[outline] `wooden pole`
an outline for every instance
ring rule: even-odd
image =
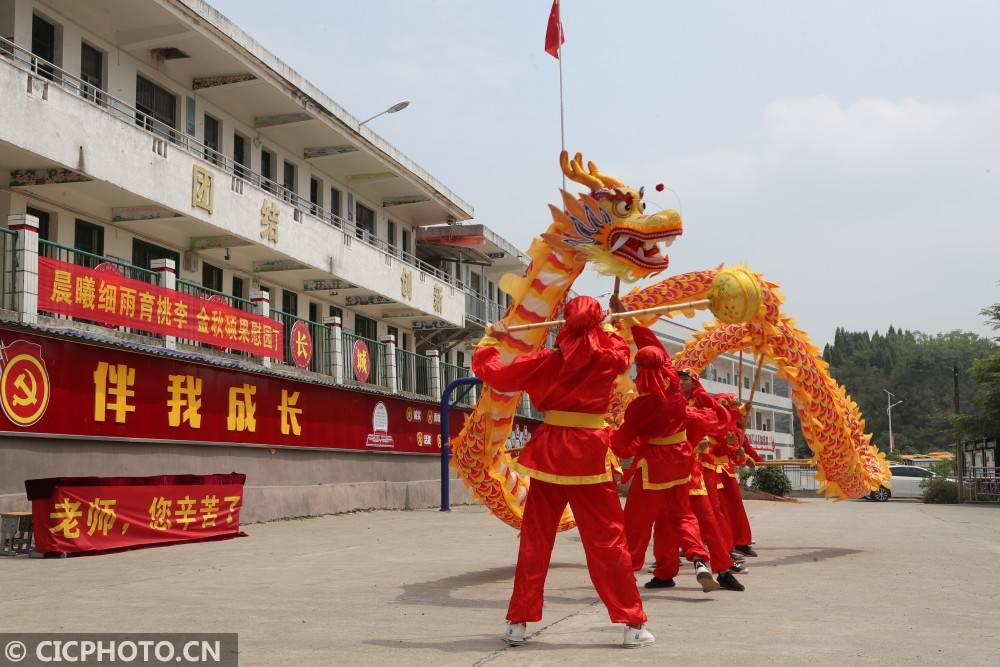
[[[742,348],[739,352],[739,356],[738,381],[738,400],[741,405],[742,403],[742,386],[743,364],[743,352]]]
[[[676,311],[708,307],[711,303],[711,299],[703,299],[694,301],[668,305],[610,314],[610,319],[618,319],[636,316],[667,313]],[[518,325],[514,325],[506,328],[507,332],[513,332],[560,326],[566,323],[564,319]]]

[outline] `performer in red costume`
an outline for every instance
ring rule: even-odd
[[[618,464],[609,447],[611,433],[604,423],[617,377],[628,368],[630,351],[623,338],[602,328],[602,310],[595,298],[578,297],[565,304],[565,322],[556,338],[556,347],[522,355],[506,363],[488,336],[473,356],[472,368],[476,376],[492,388],[503,392],[527,391],[534,405],[545,414],[544,423],[537,428],[515,464],[520,474],[532,477],[525,506],[513,592],[508,609],[505,640],[514,646],[524,642],[526,622],[541,620],[545,580],[558,525],[567,503],[572,508],[586,554],[591,579],[613,622],[626,624],[623,647],[634,648],[654,642],[654,637],[645,627],[646,617],[634,578],[624,532],[624,519],[612,471]],[[494,335],[507,335],[505,327],[499,322],[490,327]]]
[[[679,379],[667,352],[649,328],[636,325],[632,327],[632,337],[640,348],[636,356],[636,387],[639,393],[626,410],[622,425],[612,440],[612,449],[620,458],[634,457],[631,469],[623,478],[624,483],[632,479],[625,511],[625,531],[631,553],[633,570],[639,571],[643,566],[654,523],[659,517],[658,530],[671,532],[671,537],[659,540],[660,545],[673,545],[673,553],[669,558],[657,559],[658,564],[646,588],[672,587],[677,570],[677,545],[683,544],[685,557],[694,564],[696,576],[704,591],[709,592],[719,588],[705,562],[710,558],[702,543],[696,520],[691,508],[686,485],[691,479],[693,449],[687,435],[688,420],[713,420],[712,412],[688,407],[680,388]]]
[[[727,462],[723,468],[721,497],[726,507],[726,513],[729,519],[735,545],[735,551],[745,556],[755,557],[759,554],[752,548],[752,535],[735,468],[745,465],[753,467],[755,463],[763,460],[751,445],[744,430],[745,410],[736,396],[731,394],[719,394],[716,398],[730,414],[731,419],[729,428],[724,437],[727,451]]]
[[[737,573],[747,572],[744,556],[735,550],[735,542],[725,500],[722,496],[724,467],[728,462],[728,451],[726,445],[726,436],[731,426],[731,414],[714,397],[703,388],[696,374],[689,370],[682,368],[682,386],[687,397],[689,405],[712,409],[718,417],[715,427],[706,435],[707,447],[700,451],[696,451],[696,458],[702,463],[705,490],[717,520],[720,535],[725,543],[734,563],[732,570]]]
[[[725,538],[708,493],[704,474],[707,470],[697,458],[698,454],[704,455],[709,445],[708,438],[710,432],[718,428],[719,422],[728,418],[719,407],[719,411],[714,411],[718,418],[714,421],[690,421],[687,428],[689,440],[696,443],[696,456],[692,463],[692,478],[687,487],[690,503],[697,520],[700,536],[695,535],[692,528],[682,525],[689,533],[686,539],[703,539],[708,546],[712,570],[717,573],[717,580],[721,587],[728,590],[743,591],[744,587],[733,574],[734,563],[730,553],[732,547]],[[669,530],[662,530],[660,521],[656,522],[654,537],[654,552],[658,565],[662,562],[666,568],[665,575],[675,574],[679,565],[677,544],[672,542]],[[690,371],[682,369],[679,373],[681,387],[690,404],[692,391],[700,385]]]
[[[698,413],[697,409],[687,407],[680,391],[676,372],[665,373],[665,368],[670,362],[665,352],[658,347],[648,346],[639,350],[636,358],[637,374],[636,385],[640,395],[632,401],[626,411],[623,424],[613,437],[612,448],[619,457],[634,457],[633,466],[623,481],[632,479],[632,473],[639,473],[632,481],[625,509],[625,531],[631,553],[633,570],[639,571],[643,566],[654,522],[661,517],[660,530],[671,530],[675,539],[663,541],[683,545],[685,555],[695,566],[696,577],[706,593],[719,588],[705,562],[710,558],[699,538],[684,539],[693,533],[698,536],[697,521],[691,509],[686,484],[690,481],[693,450],[687,439],[688,412]],[[654,570],[654,577],[646,584],[647,588],[674,587],[673,577],[664,573],[671,569],[677,571],[676,547],[670,567],[665,561]],[[692,523],[695,530],[681,530],[684,522]]]

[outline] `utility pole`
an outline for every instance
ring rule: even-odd
[[[956,455],[954,468],[956,473],[957,485],[957,503],[962,504],[962,493],[963,474],[964,460],[963,445],[960,432],[956,432],[957,434]],[[958,366],[956,363],[953,367],[954,401],[954,411],[956,415],[960,415],[959,375]]]
[[[891,411],[893,407],[903,402],[902,400],[893,402],[894,394],[885,389],[882,390],[887,394],[887,408],[889,435],[889,449],[890,455],[894,450],[894,443],[892,431],[892,420]]]

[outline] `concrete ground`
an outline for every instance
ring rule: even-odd
[[[0,594],[4,602],[1,631],[239,632],[242,665],[513,665],[643,663],[674,661],[682,665],[1000,665],[1000,507],[930,506],[906,501],[833,503],[811,499],[800,503],[747,502],[760,557],[752,560],[745,593],[702,593],[686,567],[675,589],[643,595],[657,644],[630,652],[617,647],[623,631],[611,625],[590,584],[577,534],[570,532],[559,536],[548,581],[544,623],[529,625],[530,643],[509,649],[500,640],[518,543],[516,533],[475,506],[444,513],[434,511],[384,511],[251,525],[248,538],[61,560],[0,559]]]

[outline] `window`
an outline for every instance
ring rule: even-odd
[[[204,135],[205,153],[204,157],[208,160],[216,164],[220,164],[221,160],[220,136],[220,124],[217,119],[205,113],[204,118]]]
[[[234,132],[234,140],[233,147],[234,151],[233,156],[235,164],[235,171],[236,175],[247,179],[250,169],[249,152],[247,149],[247,139],[242,135]]]
[[[294,199],[293,195],[298,192],[296,184],[297,180],[296,168],[294,164],[284,160],[283,167],[283,185],[285,189],[284,196],[285,200],[290,202]]]
[[[368,239],[375,236],[375,211],[358,202],[356,205],[356,234],[359,239]]]
[[[375,320],[356,314],[355,317],[355,332],[358,336],[372,340],[377,340],[377,323]]]
[[[322,182],[318,179],[314,177],[310,177],[310,201],[312,205],[311,211],[313,215],[317,215],[322,205]]]
[[[342,215],[341,202],[341,192],[335,188],[331,188],[330,210],[333,215],[339,217]]]
[[[202,262],[202,286],[221,293],[223,289],[223,270],[206,262]]]
[[[397,327],[393,326],[387,326],[387,335],[392,335],[394,342],[398,345],[399,343],[399,333]]]
[[[263,187],[270,192],[275,192],[275,188],[273,184],[275,180],[276,158],[274,153],[262,147],[261,150],[261,162],[260,166],[261,174],[264,179]]]
[[[245,283],[244,278],[234,275],[232,279],[232,295],[241,299],[247,299],[247,295],[245,289]]]
[[[333,305],[329,305],[329,317],[341,317],[341,322],[343,325],[343,313],[342,309]]]
[[[312,322],[319,322],[319,305],[314,302],[309,302],[309,312],[308,319]]]
[[[409,334],[403,332],[400,345],[401,349],[410,350],[410,345]]]
[[[890,468],[890,471],[893,476],[904,477],[920,477],[916,468],[904,466]]]
[[[408,255],[412,254],[411,235],[411,231],[405,228],[402,231],[402,239],[401,237],[402,245],[402,251],[404,255]]]
[[[396,238],[396,223],[391,220],[387,222],[387,242],[391,253],[395,254],[397,249]]]
[[[133,239],[132,258],[132,263],[139,267],[149,269],[153,260],[160,259],[173,259],[175,266],[175,271],[180,265],[180,256],[178,252],[137,239]]]
[[[456,351],[456,365],[460,367],[465,367],[465,358],[464,352],[460,351]]]
[[[100,226],[79,219],[75,220],[74,248],[83,252],[98,256],[93,257],[75,253],[76,264],[92,268],[101,262],[104,254],[104,229]]]
[[[46,240],[53,240],[50,235],[50,216],[49,212],[36,209],[28,206],[26,212],[29,215],[35,216],[38,220],[39,227],[38,232],[38,238]]]
[[[172,139],[176,128],[177,98],[170,92],[146,79],[141,76],[137,76],[136,91],[136,107],[141,115],[135,120],[137,124],[166,137]]]
[[[104,53],[86,43],[81,42],[81,79],[86,85],[82,87],[80,94],[91,101],[103,102],[102,92],[104,87]]]
[[[282,312],[298,317],[298,294],[286,289],[282,289]]]
[[[54,79],[55,69],[47,63],[56,64],[57,32],[56,25],[37,15],[33,15],[32,28],[32,54],[46,63],[41,63],[36,64],[37,71],[40,75],[50,79]]]

